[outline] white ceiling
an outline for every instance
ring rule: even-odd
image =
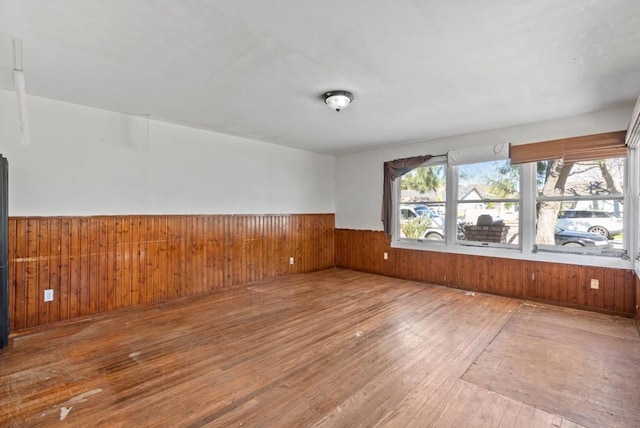
[[[327,0],[317,1],[283,0],[260,1],[252,0],[0,0],[0,87],[13,90],[11,38],[23,38],[27,93],[130,114],[150,114],[152,118],[328,154],[354,152],[377,146],[402,143],[581,114],[633,101],[640,91],[640,1],[636,0],[430,0]],[[337,114],[324,105],[319,95],[334,88],[354,91],[356,99],[349,108]]]

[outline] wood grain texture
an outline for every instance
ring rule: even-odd
[[[138,307],[93,318],[47,326],[14,334],[0,364],[0,427],[51,426],[142,427],[295,427],[474,427],[578,427],[570,416],[522,402],[518,397],[531,401],[534,390],[513,391],[513,396],[496,393],[462,379],[491,343],[499,342],[508,347],[513,335],[502,335],[501,331],[512,331],[511,321],[521,306],[520,300],[465,291],[341,269],[327,269],[316,272],[277,278],[211,294]],[[625,375],[640,368],[635,350],[640,344],[632,320],[561,308],[552,308],[553,321],[564,328],[546,331],[530,357],[560,343],[576,344],[569,326],[587,327],[580,331],[581,346],[572,346],[572,354],[535,360],[539,369],[558,373],[558,367],[588,358],[603,335],[623,338],[629,342],[620,350],[608,349],[603,354],[630,352]],[[616,413],[637,391],[631,382],[599,383],[603,376],[575,377],[586,368],[578,367],[561,378],[562,384],[552,392],[556,405],[576,403],[571,391],[588,381],[592,389],[606,386],[606,401],[597,404]],[[620,361],[602,358],[597,371],[615,376]],[[515,363],[528,356],[516,355],[495,362],[495,375],[500,374],[500,367]],[[537,373],[524,371],[514,382],[526,388]],[[586,426],[613,426],[599,423],[585,414]]]
[[[632,325],[633,321],[611,316],[541,305],[523,304],[499,334],[477,359],[462,378],[479,386],[527,404],[535,408],[562,415],[575,422],[588,426],[613,427],[640,427],[640,388],[630,385],[626,388],[619,388],[629,380],[640,378],[640,342],[636,328]]]
[[[272,277],[318,270],[333,266],[334,254],[334,214],[302,214],[298,215],[229,215],[139,216],[51,217],[10,217],[9,222],[9,263],[10,327],[12,331],[144,304],[234,287]],[[43,302],[44,289],[54,289],[54,302]],[[289,257],[294,257],[296,263],[289,265]]]
[[[336,266],[400,278],[503,295],[627,316],[634,316],[636,301],[635,273],[630,270],[595,267],[465,255],[439,252],[391,248],[389,235],[376,231],[336,229],[335,235],[336,251]],[[588,283],[591,278],[599,279],[600,286],[598,290],[591,290]],[[383,260],[383,252],[389,253],[389,260]]]
[[[640,277],[636,276],[635,274],[635,279],[636,299],[635,314],[635,318],[638,322],[639,332],[640,330]]]

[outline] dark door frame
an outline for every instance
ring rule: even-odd
[[[9,333],[9,307],[8,302],[9,298],[8,291],[8,163],[7,159],[0,154],[0,348],[8,347]]]

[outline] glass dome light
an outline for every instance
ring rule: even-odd
[[[353,101],[354,97],[353,93],[343,90],[335,90],[324,93],[324,99],[325,103],[332,109],[338,112],[345,108],[349,106],[352,101]]]

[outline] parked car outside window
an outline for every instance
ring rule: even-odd
[[[444,219],[429,207],[425,205],[405,205],[401,205],[400,212],[401,223],[419,217],[428,217],[431,221],[431,226],[420,239],[437,240],[444,240]]]
[[[608,238],[612,238],[613,236],[621,233],[623,229],[623,220],[615,216],[611,213],[603,211],[587,210],[561,210],[558,215],[558,219],[556,223],[556,227],[566,230],[582,231],[599,234]]]
[[[610,248],[613,246],[605,236],[599,234],[586,232],[573,231],[556,228],[554,236],[556,245],[560,245],[568,247],[587,247]]]

